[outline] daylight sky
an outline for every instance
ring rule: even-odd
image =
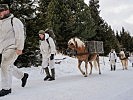
[[[126,31],[130,32],[130,33],[133,37],[133,0],[99,0],[100,8],[99,10],[101,10],[100,15],[110,26],[111,24],[112,29],[120,31],[122,26],[123,27],[124,27]],[[88,5],[89,0],[85,0],[85,4],[86,2]]]

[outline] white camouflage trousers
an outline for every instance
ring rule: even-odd
[[[50,69],[53,69],[55,64],[54,59],[53,60],[49,60],[51,59],[49,58],[45,59],[42,59],[42,68],[45,68],[49,66]]]
[[[117,65],[116,64],[115,60],[110,60],[110,65],[115,66],[113,65]]]
[[[15,66],[13,64],[17,58],[18,56],[15,51],[14,49],[9,49],[5,50],[2,54],[1,70],[1,88],[4,89],[10,89],[12,85],[12,75],[19,79],[22,79],[24,75],[24,73],[22,72]]]

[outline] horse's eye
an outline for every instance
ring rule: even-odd
[[[70,45],[73,45],[73,43],[70,43]]]

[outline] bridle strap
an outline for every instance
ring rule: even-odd
[[[85,53],[77,53],[76,56],[80,56],[90,54],[87,52],[83,52]]]

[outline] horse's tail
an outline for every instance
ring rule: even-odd
[[[96,70],[100,67],[99,58],[99,54],[97,54],[95,60],[94,61],[94,65]]]
[[[93,60],[95,61],[93,63],[95,68],[97,71],[98,67],[97,60]]]

